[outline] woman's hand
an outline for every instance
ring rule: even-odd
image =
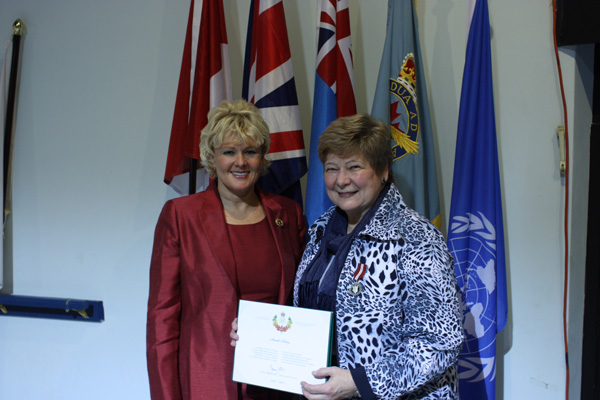
[[[236,345],[237,340],[239,340],[239,337],[237,333],[238,327],[237,322],[237,318],[235,318],[232,322],[231,327],[232,325],[232,329],[230,333],[231,343],[230,341],[231,346],[235,347]]]
[[[330,400],[347,399],[352,397],[358,395],[358,391],[351,374],[349,370],[343,369],[336,367],[328,367],[326,368],[321,368],[313,372],[313,376],[318,379],[325,378],[329,378],[327,382],[323,384],[312,385],[305,382],[301,382],[303,394],[308,400],[321,400],[319,399]]]

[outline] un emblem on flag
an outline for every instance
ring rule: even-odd
[[[390,132],[395,144],[392,148],[394,161],[407,155],[419,153],[419,145],[418,140],[420,123],[417,103],[416,84],[416,73],[414,57],[413,53],[408,53],[404,59],[400,73],[397,78],[390,78]]]
[[[458,364],[459,368],[459,378],[472,382],[476,382],[494,378],[495,374],[496,301],[496,228],[481,211],[476,214],[467,213],[463,216],[455,216],[452,220],[450,230],[453,235],[448,244],[455,259],[455,271],[458,285],[461,291],[463,306],[463,324],[465,336],[461,357]]]

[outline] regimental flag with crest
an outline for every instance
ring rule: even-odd
[[[168,184],[181,195],[189,192],[189,159],[200,160],[199,147],[201,131],[208,122],[207,115],[209,111],[223,100],[233,98],[230,71],[227,37],[222,0],[192,0],[189,14],[175,107],[164,180]],[[205,171],[198,180],[196,190],[204,190],[208,181]]]
[[[318,156],[318,141],[322,133],[331,122],[339,117],[352,115],[356,113],[354,89],[352,51],[350,29],[349,7],[347,0],[320,0],[317,59],[312,121],[309,164],[305,212],[309,224],[313,223],[318,217],[332,205],[327,195],[323,178],[323,167]]]
[[[307,165],[296,90],[283,4],[281,0],[251,0],[247,37],[242,97],[257,106],[270,129],[271,141],[270,150],[266,157],[272,162],[268,174],[260,178],[258,183],[263,191],[284,195],[302,204],[302,197],[300,179],[307,171]]]
[[[390,126],[391,139],[393,151],[393,159],[392,172],[394,181],[407,205],[429,219],[439,228],[441,222],[435,152],[428,99],[419,40],[417,20],[413,0],[388,0],[387,31],[372,111],[372,115]]]
[[[461,400],[495,400],[496,368],[496,336],[507,323],[507,305],[503,217],[494,108],[489,19],[487,0],[477,0],[469,33],[461,93],[448,239],[448,246],[455,261],[455,272],[462,297],[465,340],[458,364],[460,396]]]

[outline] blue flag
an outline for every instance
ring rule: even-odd
[[[419,41],[417,20],[413,0],[388,0],[387,31],[372,111],[373,116],[389,125],[394,156],[392,171],[394,182],[408,205],[429,219],[439,228],[441,222],[435,152],[423,64]]]
[[[309,164],[305,212],[309,226],[324,212],[333,204],[328,198],[324,184],[322,163],[318,157],[318,141],[322,133],[332,121],[340,117],[356,114],[356,109],[354,91],[352,55],[348,0],[319,0],[320,4],[317,61],[312,121]]]
[[[463,302],[463,323],[465,340],[458,364],[460,400],[495,400],[496,366],[496,334],[505,327],[507,319],[507,307],[503,218],[494,110],[489,21],[487,0],[477,0],[469,33],[463,78],[459,116],[448,240],[449,249],[455,260],[455,271]]]

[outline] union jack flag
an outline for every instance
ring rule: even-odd
[[[247,36],[242,97],[257,106],[270,129],[271,144],[269,153],[266,157],[272,162],[269,173],[257,182],[265,192],[277,193],[292,198],[302,204],[302,197],[300,185],[300,179],[307,171],[304,143],[288,38],[283,3],[279,0],[252,0],[251,2]]]
[[[326,193],[323,177],[323,167],[318,157],[318,141],[322,133],[331,122],[339,117],[356,114],[356,108],[354,90],[352,52],[348,0],[320,0],[318,43],[311,135],[307,193],[305,212],[309,224],[313,223],[320,215],[332,205]]]

